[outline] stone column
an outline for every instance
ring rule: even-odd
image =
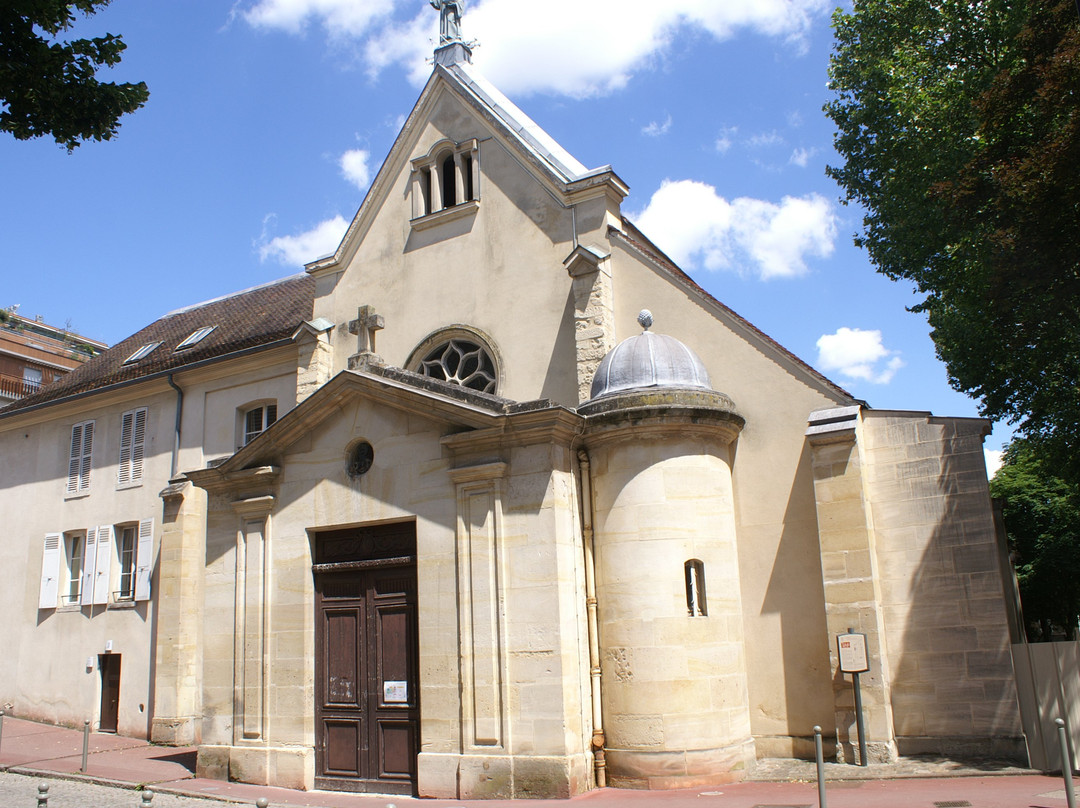
[[[202,675],[203,578],[205,558],[206,493],[181,477],[160,493],[164,502],[161,545],[158,562],[155,602],[157,629],[153,688],[152,742],[170,745],[187,746],[201,743]]]
[[[877,568],[874,526],[865,489],[866,483],[860,438],[862,424],[859,405],[812,412],[806,436],[811,447],[826,614],[833,677],[838,756],[843,761],[857,760],[859,750],[851,675],[840,673],[836,636],[850,630],[865,634],[871,671],[860,675],[867,739],[867,753],[871,762],[894,762],[897,756],[891,701],[891,684],[881,603],[880,578]]]
[[[577,365],[578,397],[579,403],[589,400],[592,381],[600,362],[615,347],[614,306],[610,255],[593,248],[577,247],[564,262],[572,281],[575,306],[575,330]]]

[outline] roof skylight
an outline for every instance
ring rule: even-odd
[[[146,357],[158,347],[162,344],[160,341],[145,344],[137,350],[123,362],[124,365],[136,362]]]
[[[192,333],[181,342],[177,346],[175,350],[177,351],[194,346],[215,330],[216,326],[206,326],[198,329]]]

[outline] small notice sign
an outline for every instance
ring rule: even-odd
[[[866,635],[861,633],[838,634],[837,639],[838,652],[840,661],[840,671],[846,673],[860,673],[869,671],[869,664],[866,646]]]
[[[383,699],[384,703],[408,703],[408,685],[406,681],[385,681],[383,684]]]

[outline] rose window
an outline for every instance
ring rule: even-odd
[[[460,385],[480,392],[494,393],[496,386],[496,374],[493,361],[483,347],[473,342],[461,339],[452,339],[432,350],[421,362],[418,370],[422,375]]]

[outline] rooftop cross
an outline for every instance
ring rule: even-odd
[[[429,0],[430,4],[441,12],[440,27],[440,47],[452,43],[463,43],[461,32],[461,20],[465,7],[465,0]]]
[[[358,353],[375,353],[375,332],[385,327],[383,316],[376,314],[373,307],[368,304],[359,308],[357,319],[349,322],[349,332],[358,336]]]

